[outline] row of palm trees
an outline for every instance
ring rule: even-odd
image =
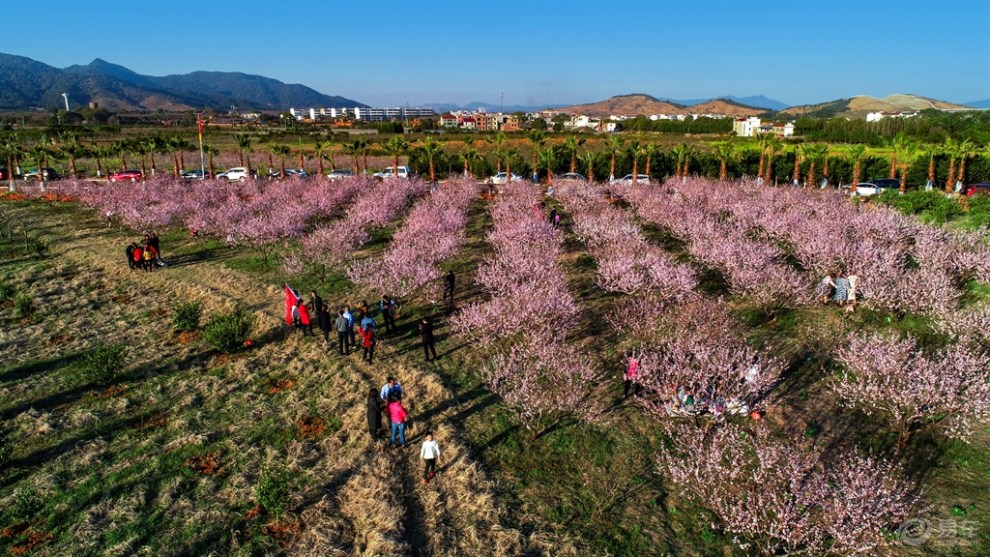
[[[158,173],[156,154],[171,157],[171,173],[177,177],[185,167],[185,153],[197,151],[197,145],[177,136],[121,139],[105,145],[83,144],[74,136],[43,138],[29,147],[11,134],[0,139],[0,150],[9,168],[17,168],[21,158],[30,157],[38,167],[49,167],[52,160],[66,159],[71,177],[77,175],[76,161],[81,158],[94,159],[98,177],[104,174],[104,161],[119,158],[121,169],[128,168],[128,157],[139,156],[141,173],[154,176]],[[743,150],[755,147],[759,155],[757,178],[765,183],[772,182],[774,164],[784,157],[793,162],[793,183],[801,183],[802,163],[807,163],[804,183],[812,188],[819,171],[827,179],[829,175],[829,158],[841,152],[824,143],[787,144],[778,136],[765,134],[757,137],[755,142],[719,141],[705,148],[696,144],[680,143],[667,151],[675,162],[675,177],[688,176],[692,162],[703,152],[707,152],[719,162],[719,178],[726,181],[730,162],[738,161]],[[337,155],[350,156],[353,173],[368,173],[368,157],[373,151],[391,156],[395,167],[403,155],[415,155],[427,165],[431,182],[436,180],[436,163],[446,155],[445,144],[431,136],[412,144],[399,134],[379,144],[360,137],[344,143],[321,140],[292,147],[272,141],[264,145],[260,151],[268,154],[268,168],[275,168],[275,157],[279,160],[279,175],[285,177],[286,159],[297,154],[299,167],[304,168],[306,158],[315,160],[318,174],[337,168]],[[532,169],[537,173],[545,169],[548,182],[553,182],[555,169],[568,160],[570,172],[584,171],[589,180],[595,180],[595,164],[603,154],[608,157],[610,178],[615,176],[617,160],[622,155],[632,162],[633,181],[639,178],[640,162],[645,163],[644,173],[649,177],[653,161],[664,152],[658,143],[625,140],[621,135],[610,135],[602,141],[602,151],[582,150],[588,139],[571,136],[553,146],[544,131],[533,129],[526,137],[532,149]],[[917,144],[898,134],[888,145],[891,151],[889,178],[900,177],[902,192],[906,186],[906,172],[912,161],[921,156],[928,161],[928,181],[935,183],[935,158],[945,155],[950,159],[945,191],[951,191],[955,183],[965,178],[966,162],[981,152],[972,141],[947,139],[943,144]],[[520,150],[509,146],[509,138],[503,131],[483,139],[495,161],[496,171],[511,174],[511,161],[520,160]],[[484,158],[473,137],[463,139],[464,149],[460,151],[464,173],[470,175]],[[860,181],[862,164],[870,154],[867,146],[856,144],[845,147],[845,158],[853,164],[852,183]],[[259,150],[250,135],[237,135],[236,142],[240,165],[251,171],[251,155]],[[203,145],[210,174],[215,174],[213,158],[221,152],[215,146]]]

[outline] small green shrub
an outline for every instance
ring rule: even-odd
[[[19,489],[14,494],[13,502],[10,508],[10,518],[15,522],[29,522],[33,521],[35,517],[44,507],[43,502],[39,496],[33,491],[28,489]]]
[[[201,304],[196,301],[190,301],[179,304],[174,310],[174,324],[177,330],[182,331],[193,331],[199,328],[202,311]]]
[[[948,197],[942,192],[918,190],[908,192],[902,195],[897,190],[887,190],[878,196],[877,201],[892,207],[905,214],[914,215],[919,215],[922,220],[930,223],[941,224],[963,214],[962,207],[954,198]]]
[[[23,294],[15,297],[14,300],[15,313],[20,317],[27,317],[31,315],[35,312],[34,299],[29,295]]]
[[[98,345],[83,356],[79,364],[81,376],[88,381],[100,385],[105,385],[112,380],[123,366],[127,350],[126,345]]]
[[[990,225],[990,195],[975,195],[967,199],[968,209],[968,215],[972,225],[979,226]]]
[[[233,312],[215,317],[204,327],[203,337],[218,350],[225,353],[233,352],[243,347],[253,326],[254,320],[253,316],[245,311],[238,309]]]
[[[5,302],[12,299],[16,292],[16,288],[13,284],[3,281],[0,284],[0,302]]]
[[[277,518],[283,514],[288,506],[289,484],[288,472],[283,468],[273,468],[265,467],[262,472],[255,490],[258,503],[273,517]]]

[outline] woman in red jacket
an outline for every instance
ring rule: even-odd
[[[306,306],[301,297],[297,302],[297,307],[299,315],[299,324],[303,335],[309,334],[310,336],[314,336],[312,323]]]
[[[371,327],[363,327],[359,326],[358,330],[363,340],[363,360],[371,364],[373,360],[374,350],[376,342],[374,329]]]

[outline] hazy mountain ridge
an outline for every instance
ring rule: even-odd
[[[293,107],[365,107],[363,103],[342,97],[326,95],[302,85],[286,83],[262,76],[233,72],[217,72],[199,71],[186,74],[163,76],[146,76],[98,58],[89,64],[59,69],[25,57],[0,53],[0,109],[17,110],[36,108],[50,109],[64,107],[63,92],[69,96],[71,108],[95,102],[110,110],[184,110],[208,108],[223,109],[236,106],[240,109],[283,110]]]

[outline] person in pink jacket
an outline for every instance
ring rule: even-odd
[[[387,410],[391,423],[391,446],[398,446],[407,447],[405,436],[405,424],[408,414],[396,392],[389,395]],[[396,445],[396,437],[398,433],[400,444]]]
[[[629,395],[631,390],[633,390],[635,396],[639,396],[642,386],[642,385],[636,382],[639,371],[639,360],[630,356],[627,359],[627,367],[623,376],[624,380],[624,394],[623,398],[627,398]],[[635,383],[635,389],[632,388]]]

